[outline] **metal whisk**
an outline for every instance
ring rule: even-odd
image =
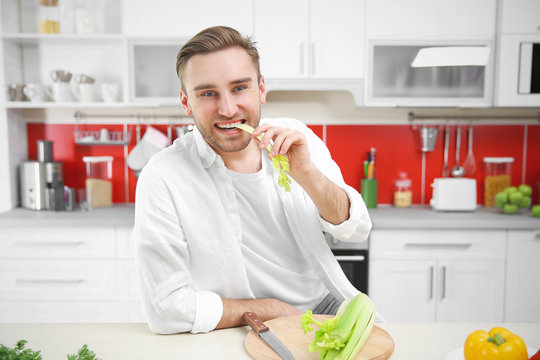
[[[465,161],[463,165],[464,166],[465,172],[467,175],[471,175],[475,172],[476,168],[476,163],[475,158],[473,152],[473,129],[472,125],[469,125],[468,138],[468,152]]]

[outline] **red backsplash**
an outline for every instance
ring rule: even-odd
[[[393,200],[394,182],[400,171],[406,171],[412,181],[413,203],[420,204],[422,199],[422,153],[420,149],[418,132],[408,125],[326,125],[326,141],[333,158],[341,168],[345,181],[350,185],[360,190],[360,184],[363,177],[363,162],[366,158],[366,152],[372,147],[377,148],[377,160],[375,176],[378,180],[378,199],[380,204],[390,204]],[[75,144],[74,137],[75,125],[27,123],[29,159],[37,158],[36,147],[37,140],[44,139],[53,141],[53,149],[54,159],[64,163],[65,184],[71,187],[84,188],[85,168],[82,156],[113,155],[113,203],[134,202],[136,179],[132,170],[128,170],[128,179],[125,178],[125,155],[123,146],[84,146]],[[477,169],[473,176],[478,182],[478,203],[483,204],[483,187],[484,169],[482,158],[489,156],[512,156],[515,160],[512,169],[512,184],[519,185],[525,175],[525,182],[533,187],[533,202],[539,203],[537,184],[540,180],[540,125],[473,125],[474,141],[473,147],[477,165]],[[444,131],[439,131],[434,151],[425,153],[425,172],[424,203],[429,203],[432,193],[430,185],[435,177],[441,177],[443,162]],[[98,130],[105,127],[110,131],[123,131],[123,125],[102,125],[79,125],[80,130]],[[449,167],[455,165],[455,124],[451,129],[449,156]],[[460,157],[462,164],[467,154],[467,126],[463,125]],[[128,152],[136,145],[135,133],[135,125],[128,125],[131,132],[131,141],[127,148]],[[319,137],[323,138],[324,126],[320,125],[309,126]],[[166,134],[167,125],[151,125]],[[141,136],[145,134],[143,125]]]

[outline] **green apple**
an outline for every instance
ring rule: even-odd
[[[512,204],[506,204],[503,209],[505,213],[510,214],[515,214],[518,210],[518,205]]]
[[[528,208],[530,205],[532,200],[530,196],[524,196],[518,206],[520,207],[518,208]]]
[[[532,188],[528,185],[524,184],[520,184],[518,188],[519,192],[520,192],[525,196],[531,196],[532,194]]]
[[[495,196],[495,202],[497,207],[502,208],[503,208],[506,203],[508,203],[508,193],[507,193],[503,191],[498,193]]]
[[[531,210],[534,217],[540,217],[540,205],[534,205]]]
[[[509,197],[509,202],[512,204],[519,205],[524,197],[521,192],[517,191],[513,192],[511,192],[508,197]]]
[[[507,187],[503,190],[509,194],[515,192],[519,191],[518,190],[518,188],[514,186],[511,186]]]

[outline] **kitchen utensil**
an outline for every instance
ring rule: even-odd
[[[475,159],[473,152],[473,129],[472,125],[469,126],[468,135],[468,152],[465,161],[463,165],[465,170],[466,175],[471,175],[475,172],[476,168],[476,164]]]
[[[53,82],[57,83],[58,82],[68,83],[71,81],[72,75],[70,72],[63,70],[53,70],[50,72],[50,76],[53,81]]]
[[[94,84],[95,80],[95,79],[87,75],[83,74],[79,74],[75,76],[75,82],[79,84],[84,84],[82,83],[89,84]]]
[[[30,101],[35,102],[40,102],[44,100],[44,95],[45,95],[43,87],[41,84],[33,83],[28,83],[23,89],[23,91],[25,95]]]
[[[450,131],[448,126],[446,126],[445,131],[445,135],[444,154],[444,162],[442,171],[442,175],[443,177],[447,177],[449,176],[448,159],[449,139],[449,137]]]
[[[69,102],[73,100],[73,95],[69,83],[63,82],[56,82],[49,86],[45,87],[45,89],[49,97],[50,97],[56,102]]]
[[[28,100],[25,95],[24,90],[25,85],[21,84],[11,84],[7,86],[7,87],[9,99],[11,101],[23,101]]]
[[[279,355],[281,359],[288,360],[294,360],[293,356],[289,350],[277,336],[259,319],[255,313],[251,312],[245,312],[244,315],[244,319],[253,330],[256,333],[271,347],[273,351]]]
[[[452,176],[456,177],[460,177],[464,175],[465,171],[463,167],[459,165],[460,154],[461,134],[461,129],[458,125],[456,131],[456,165],[452,168],[451,173]]]
[[[104,102],[110,103],[115,102],[117,101],[119,89],[117,84],[107,83],[103,83],[105,84],[100,84],[100,94]]]
[[[428,127],[424,125],[421,129],[420,132],[421,140],[422,144],[421,149],[424,153],[425,152],[433,151],[435,146],[438,130],[436,127]]]
[[[95,85],[92,83],[81,83],[73,84],[72,82],[71,87],[73,93],[77,99],[78,100],[82,102],[91,102],[95,101]]]
[[[292,316],[282,317],[267,321],[266,325],[276,334],[292,353],[295,359],[311,359],[316,360],[318,357],[318,353],[308,351],[308,344],[314,340],[314,331],[305,335],[301,327],[301,315],[294,315]],[[377,326],[374,326],[371,334],[358,355],[355,360],[385,360],[390,357],[394,349],[394,343],[392,337],[384,330]],[[258,360],[277,360],[281,358],[253,331],[249,331],[245,339],[245,346],[248,353],[254,358]],[[328,315],[314,315],[315,319],[321,322],[332,316]]]

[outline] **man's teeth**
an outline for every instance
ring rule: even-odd
[[[237,125],[241,124],[242,122],[243,121],[238,121],[238,122],[222,124],[216,124],[217,127],[223,129],[233,129],[237,127]]]

